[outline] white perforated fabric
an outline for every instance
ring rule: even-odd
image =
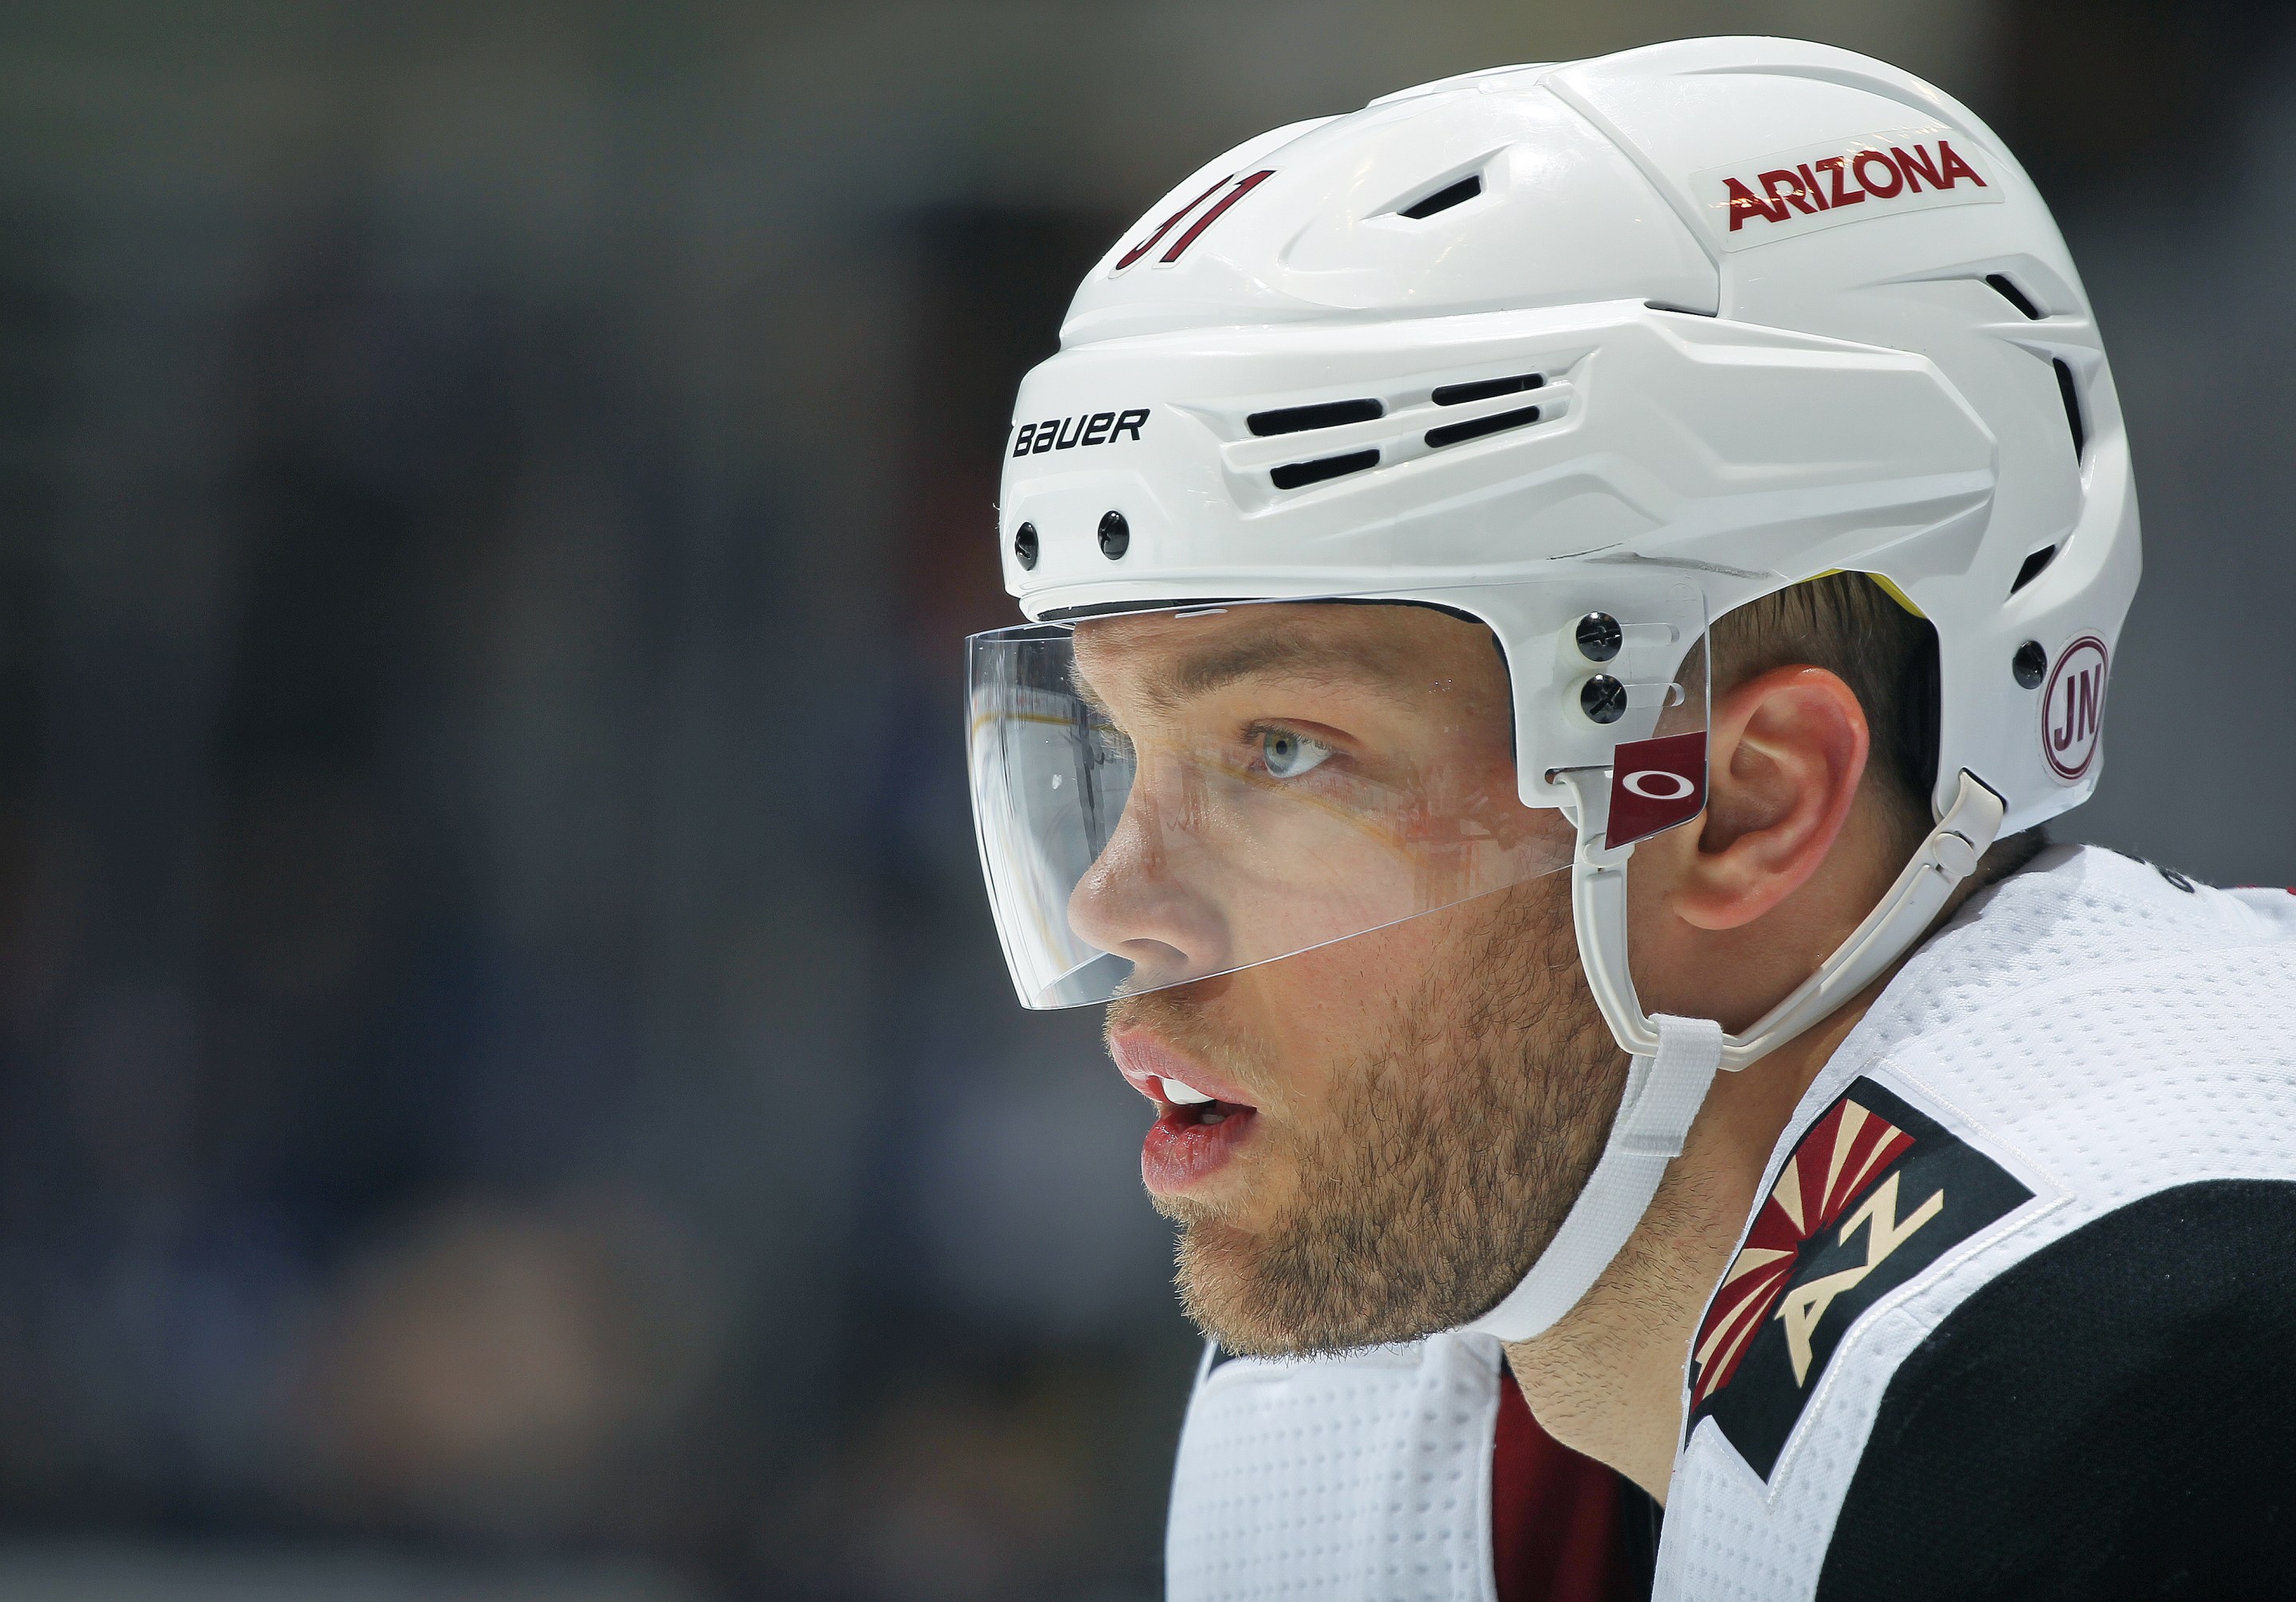
[[[2106,1212],[2169,1187],[2210,1179],[2296,1179],[2296,914],[2286,893],[2218,891],[2095,848],[2060,848],[1972,905],[1909,963],[1809,1088],[1773,1158],[1761,1195],[1803,1131],[1860,1074],[1874,1079],[2009,1168],[2037,1196],[1867,1310],[1844,1337],[1765,1484],[1710,1419],[1701,1422],[1677,1461],[1664,1524],[1656,1597],[1711,1602],[1775,1602],[1812,1596],[1842,1500],[1894,1369],[1966,1296],[2003,1270]]]
[[[1499,1343],[1488,1337],[1447,1333],[1420,1342],[1332,1358],[1276,1361],[1232,1358],[1201,1376],[1190,1403],[1176,1468],[1166,1552],[1168,1602],[1252,1602],[1283,1598],[1332,1602],[1495,1602],[1490,1542],[1490,1474],[1498,1398]]]
[[[2226,892],[2239,900],[2267,923],[2284,931],[2287,938],[2296,938],[2296,888],[2264,888],[2246,887]]]

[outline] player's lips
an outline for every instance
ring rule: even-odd
[[[1152,1192],[1161,1195],[1179,1192],[1223,1166],[1256,1125],[1257,1109],[1210,1068],[1177,1052],[1144,1031],[1124,1031],[1111,1037],[1110,1049],[1124,1079],[1158,1106],[1160,1114],[1144,1139],[1142,1162],[1143,1181]]]

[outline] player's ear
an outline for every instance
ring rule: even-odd
[[[1856,694],[1835,673],[1800,664],[1775,669],[1731,689],[1714,702],[1710,735],[1709,800],[1694,851],[1682,853],[1667,903],[1685,923],[1711,931],[1741,927],[1765,916],[1810,879],[1835,844],[1849,815],[1867,764],[1871,733]]]

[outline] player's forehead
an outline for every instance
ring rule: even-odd
[[[1431,607],[1411,604],[1312,602],[1242,604],[1090,620],[1077,625],[1075,659],[1086,688],[1098,698],[1172,707],[1241,683],[1261,681],[1335,687],[1408,699],[1465,672],[1499,668],[1491,636],[1483,626]]]

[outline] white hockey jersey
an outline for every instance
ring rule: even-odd
[[[2096,848],[2059,847],[1977,899],[1910,960],[1810,1086],[1776,1148],[1739,1249],[1702,1320],[1685,1372],[1685,1430],[1667,1504],[1653,1595],[1685,1599],[2296,1594],[2296,892],[2218,891]],[[1489,1462],[1501,1353],[1488,1338],[1446,1335],[1392,1350],[1291,1362],[1208,1361],[1188,1409],[1175,1478],[1166,1559],[1172,1602],[1297,1598],[1492,1602]]]

